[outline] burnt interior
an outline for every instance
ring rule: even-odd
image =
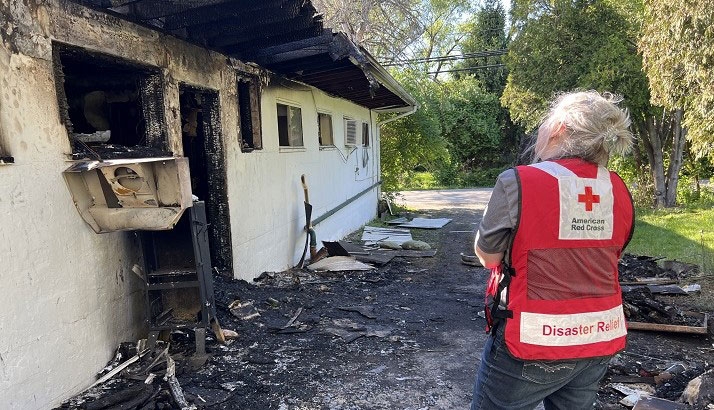
[[[206,211],[208,222],[208,232],[212,265],[222,272],[232,272],[232,256],[230,222],[228,205],[224,147],[221,130],[219,95],[217,91],[201,89],[181,84],[180,89],[180,100],[183,150],[184,156],[188,158],[191,172],[191,183],[193,195],[206,202]]]
[[[62,119],[68,129],[74,159],[91,158],[127,158],[171,156],[167,149],[164,115],[164,90],[162,77],[158,69],[139,65],[113,57],[69,46],[55,44],[54,54],[58,96]]]

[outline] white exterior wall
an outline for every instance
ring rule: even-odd
[[[303,195],[299,175],[307,174],[314,219],[378,181],[376,116],[366,109],[300,84],[271,85],[264,91],[262,101],[263,149],[247,153],[240,152],[235,73],[226,63],[226,58],[112,17],[57,0],[14,2],[0,0],[0,142],[16,164],[0,165],[0,288],[4,291],[0,304],[0,397],[3,409],[48,409],[87,387],[113,354],[118,343],[145,337],[143,286],[130,269],[138,260],[137,242],[132,233],[95,234],[78,215],[61,174],[69,165],[68,156],[71,150],[66,130],[60,121],[51,54],[51,41],[59,41],[160,68],[166,79],[166,120],[171,150],[181,153],[181,132],[178,89],[181,82],[219,91],[226,159],[235,277],[252,279],[264,271],[279,271],[296,264],[305,241]],[[316,227],[318,240],[338,239],[375,217],[378,188],[374,189]],[[278,147],[276,103],[276,99],[302,107],[304,148],[289,150]],[[371,146],[350,152],[344,147],[343,116],[371,122]],[[316,109],[332,114],[336,149],[318,147]],[[365,152],[370,158],[363,166]]]
[[[378,145],[375,140],[375,114],[350,102],[333,98],[318,90],[299,84],[291,84],[290,88],[275,86],[268,87],[262,95],[261,113],[263,126],[263,150],[243,153],[236,147],[228,152],[229,194],[234,255],[234,270],[237,278],[251,279],[263,271],[281,271],[293,266],[298,262],[304,248],[305,232],[304,196],[300,176],[306,174],[314,220],[378,181],[379,172],[376,160]],[[315,227],[319,249],[321,240],[336,240],[355,230],[374,217],[376,213],[377,187]],[[279,147],[276,103],[301,107],[304,148]],[[344,142],[344,116],[371,123],[371,146],[345,147]],[[317,111],[332,115],[335,147],[320,147],[318,140]],[[358,124],[358,144],[361,140],[361,128]],[[365,167],[362,159],[368,157]]]

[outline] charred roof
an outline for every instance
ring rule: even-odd
[[[328,93],[354,102],[367,108],[381,110],[401,110],[410,108],[417,103],[367,52],[344,35],[323,27],[322,16],[308,0],[72,0],[89,7],[96,8],[240,60],[254,62],[280,75],[314,86]]]

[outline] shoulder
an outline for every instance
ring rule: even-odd
[[[516,168],[509,168],[501,173],[497,178],[496,184],[508,185],[517,184],[517,180],[518,178]]]

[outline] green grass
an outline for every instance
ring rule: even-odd
[[[648,210],[638,210],[637,214],[635,232],[626,252],[640,255],[659,256],[700,265],[703,272],[714,273],[714,208],[708,209],[671,209],[654,211]]]

